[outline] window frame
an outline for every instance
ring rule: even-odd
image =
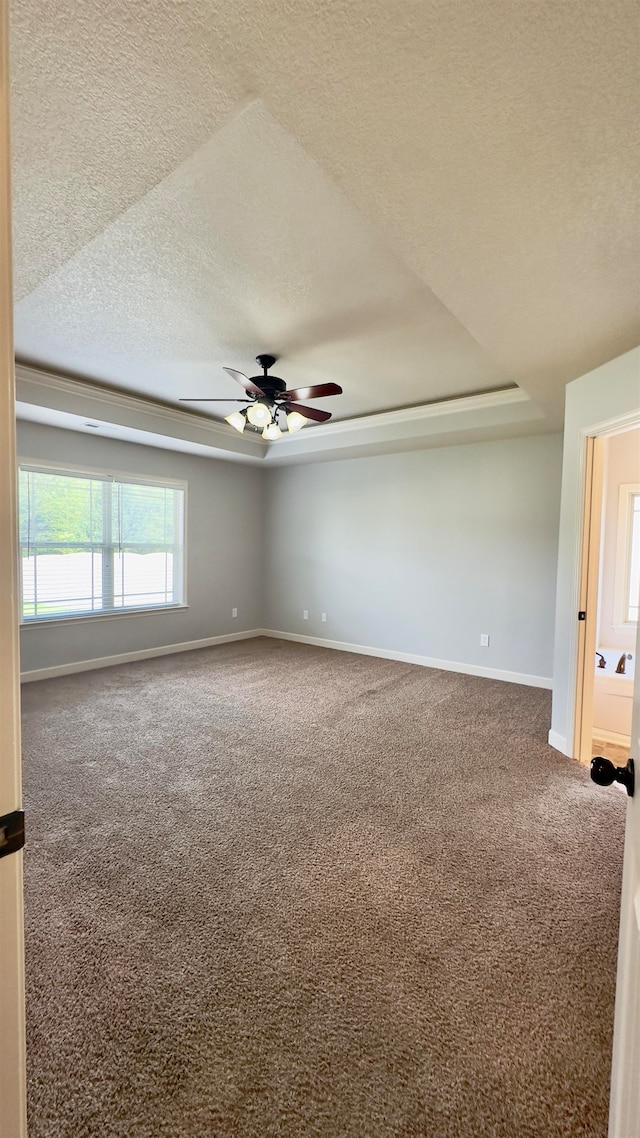
[[[633,498],[640,493],[640,483],[622,483],[619,487],[614,593],[614,629],[619,632],[624,631],[631,632],[637,628],[638,622],[627,619],[629,595],[632,511]]]
[[[182,601],[164,604],[124,607],[101,610],[28,617],[23,616],[22,570],[20,566],[19,591],[20,629],[36,626],[99,620],[119,619],[123,617],[170,613],[188,609],[187,584],[188,481],[169,477],[154,477],[107,468],[60,462],[56,460],[46,461],[19,456],[17,460],[18,475],[21,470],[72,477],[94,478],[114,484],[123,483],[164,487],[183,491],[182,526]],[[19,550],[23,543],[18,542]]]

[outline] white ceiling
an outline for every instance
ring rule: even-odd
[[[16,352],[26,360],[171,402],[188,395],[232,396],[235,389],[222,364],[252,373],[256,351],[272,351],[289,386],[331,379],[343,384],[345,395],[320,404],[340,419],[520,384],[555,428],[560,422],[564,384],[640,341],[638,138],[640,82],[637,60],[638,5],[624,0],[348,0],[278,0],[258,5],[250,0],[111,0],[12,0],[15,232]],[[198,411],[221,415],[232,408],[198,405]]]

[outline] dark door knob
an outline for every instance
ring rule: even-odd
[[[633,759],[629,758],[627,765],[623,767],[615,766],[607,757],[597,756],[591,760],[590,769],[590,778],[597,784],[601,786],[610,786],[615,780],[625,787],[628,795],[632,797],[634,793],[635,780]]]

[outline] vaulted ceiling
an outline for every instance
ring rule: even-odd
[[[272,351],[289,386],[335,379],[346,393],[322,406],[346,418],[519,384],[532,397],[551,428],[560,425],[565,383],[640,342],[639,8],[635,0],[201,0],[12,0],[16,349],[18,358],[173,403],[183,396],[236,396],[222,364],[253,374],[256,352]],[[233,407],[196,407],[219,417]]]

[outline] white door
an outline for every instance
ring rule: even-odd
[[[14,815],[21,805],[19,731],[18,593],[15,511],[15,421],[13,369],[8,101],[8,6],[0,1],[0,816]],[[0,857],[0,1130],[4,1138],[23,1138],[26,1133],[22,887],[22,854],[20,850]],[[13,846],[9,827],[0,827],[0,854]]]
[[[636,786],[634,797],[628,799],[623,877],[612,1074],[609,1138],[640,1138],[640,668],[636,667],[634,691],[631,755],[635,764]],[[636,645],[636,664],[640,650],[640,625]]]

